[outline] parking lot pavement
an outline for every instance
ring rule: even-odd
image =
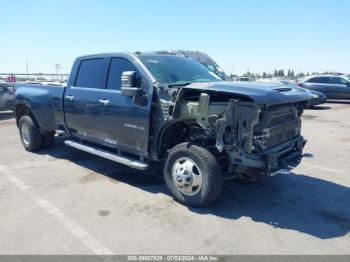
[[[57,141],[54,148],[34,154],[23,150],[12,113],[0,113],[0,253],[7,254],[185,254],[350,254],[350,103],[329,103],[316,109],[304,111],[303,132],[308,141],[305,152],[312,154],[312,158],[304,158],[302,163],[293,174],[268,178],[257,182],[237,181],[226,181],[221,197],[213,206],[203,209],[187,208],[173,201],[162,181],[100,158],[64,146],[61,140]]]

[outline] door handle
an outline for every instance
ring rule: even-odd
[[[104,105],[109,105],[110,103],[110,101],[106,99],[101,99],[98,101]]]
[[[75,98],[74,97],[73,95],[67,95],[66,98],[67,99],[71,101]]]

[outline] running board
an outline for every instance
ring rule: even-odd
[[[112,153],[105,150],[94,147],[81,144],[70,140],[66,140],[64,143],[68,146],[87,152],[101,157],[104,158],[129,166],[129,167],[141,170],[145,170],[148,168],[148,164],[143,162],[124,157]]]

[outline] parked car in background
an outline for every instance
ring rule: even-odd
[[[14,106],[15,88],[16,87],[12,84],[4,82],[0,82],[0,111],[13,110]]]
[[[312,94],[312,98],[309,102],[308,106],[311,107],[322,104],[326,102],[327,98],[323,93],[312,89],[308,89],[308,91]],[[288,86],[293,87],[297,87],[297,85],[295,81],[289,80],[280,80],[281,83]]]
[[[236,77],[232,80],[234,81],[243,82],[251,82],[255,81],[255,79],[251,77]]]
[[[326,102],[326,96],[322,93],[321,92],[310,89],[307,90],[312,94],[312,99],[310,99],[308,103],[308,107],[319,105]],[[256,81],[257,82],[274,84],[279,84],[286,85],[286,86],[294,88],[298,88],[298,87],[295,81],[291,80],[287,80],[271,79],[261,79]]]
[[[345,75],[320,75],[308,77],[299,82],[297,86],[312,90],[314,90],[324,94],[328,99],[336,99],[345,100],[350,99],[350,77]]]
[[[327,98],[323,93],[315,90],[309,89],[307,90],[311,92],[313,98],[310,100],[309,101],[309,107],[311,107],[322,104],[326,102]]]

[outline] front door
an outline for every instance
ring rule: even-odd
[[[82,60],[79,68],[74,86],[68,87],[65,93],[65,117],[66,123],[72,135],[76,137],[109,147],[124,149],[138,154],[147,156],[148,152],[148,142],[150,111],[152,95],[152,90],[147,81],[140,81],[143,83],[145,92],[145,103],[140,104],[134,101],[133,97],[126,97],[121,94],[121,74],[125,71],[136,71],[141,78],[140,72],[132,62],[125,57],[114,57],[112,58],[98,58]]]
[[[333,86],[334,92],[334,98],[337,99],[350,99],[350,86],[348,85],[349,83],[348,81],[340,77],[331,77],[331,82]]]
[[[106,145],[120,148],[143,155],[147,155],[149,138],[150,109],[152,100],[152,88],[145,79],[140,81],[145,93],[143,103],[139,103],[132,97],[123,96],[121,93],[121,76],[124,71],[135,71],[140,79],[141,77],[140,70],[128,59],[125,57],[112,57],[110,60],[108,74],[106,81],[106,88],[103,99],[106,101],[100,104],[100,111],[101,116],[98,121],[99,125],[99,139]]]

